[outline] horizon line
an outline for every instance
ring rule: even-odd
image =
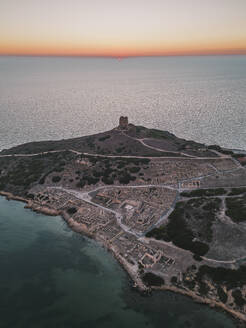
[[[119,59],[139,58],[158,57],[195,57],[224,56],[245,56],[246,54],[246,49],[244,52],[238,53],[199,53],[189,54],[191,53],[183,54],[164,54],[142,55],[96,55],[90,54],[92,55],[72,54],[6,54],[1,54],[0,52],[0,57],[49,57],[60,58],[58,57],[65,58],[98,58]]]

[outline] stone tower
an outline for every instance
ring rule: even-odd
[[[127,116],[123,117],[125,116],[121,116],[119,120],[119,128],[124,130],[128,128],[128,118]]]

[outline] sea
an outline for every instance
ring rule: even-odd
[[[179,137],[209,144],[218,144],[223,147],[246,150],[246,56],[203,56],[195,57],[113,58],[2,57],[0,59],[0,150],[30,141],[62,139],[97,133],[116,127],[120,115],[126,115],[133,124],[170,131]],[[127,327],[170,328],[229,328],[236,327],[235,321],[226,314],[197,303],[186,297],[168,292],[156,292],[144,297],[134,290],[126,273],[110,254],[96,242],[70,230],[61,217],[49,217],[24,209],[24,204],[0,198],[0,328],[123,328]]]

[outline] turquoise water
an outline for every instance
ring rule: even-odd
[[[246,149],[246,131],[245,127],[246,119],[246,56],[202,56],[196,57],[131,58],[122,60],[98,58],[62,58],[0,57],[0,150],[24,142],[36,140],[67,138],[95,133],[107,130],[116,126],[120,115],[126,114],[133,123],[166,130],[174,133],[178,136],[212,144],[217,143],[225,147]]]
[[[185,328],[189,327],[200,328],[232,328],[236,325],[228,316],[204,306],[194,303],[191,299],[178,295],[166,292],[154,294],[148,297],[144,297],[131,289],[127,275],[108,252],[102,248],[95,242],[71,231],[60,217],[48,217],[24,209],[22,203],[8,201],[1,197],[0,202],[0,328],[7,328],[116,328],[132,327],[137,328]]]

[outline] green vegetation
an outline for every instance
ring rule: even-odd
[[[238,159],[238,158],[242,158],[246,156],[245,154],[241,153],[236,153],[238,154],[233,154],[232,157]]]
[[[27,160],[25,159],[17,161],[12,165],[7,174],[0,179],[0,183],[4,188],[6,184],[10,184],[20,186],[26,188],[33,183],[40,179],[41,176],[45,168],[44,164],[40,159],[34,158],[36,159],[31,159]]]
[[[192,231],[188,226],[186,222],[183,217],[184,213],[184,210],[178,206],[171,214],[169,217],[169,221],[167,225],[163,227],[153,229],[153,230],[146,234],[147,237],[153,237],[157,239],[162,239],[168,242],[171,241],[177,246],[184,249],[189,250],[194,253],[202,256],[207,253],[209,249],[208,245],[199,241],[194,241],[195,236]]]
[[[93,136],[89,136],[88,138],[87,136],[86,142],[88,147],[92,149],[96,148],[95,147],[95,145],[94,141],[95,143],[95,138]]]
[[[60,181],[61,179],[61,177],[59,176],[53,176],[52,178],[52,182],[56,183]]]
[[[61,153],[57,153],[43,154],[33,157],[18,157],[0,158],[0,167],[5,169],[5,174],[0,176],[0,189],[11,192],[13,192],[17,195],[25,193],[29,189],[31,185],[37,183],[44,184],[47,176],[53,172],[62,172],[64,169],[64,165],[74,159],[75,155],[69,152],[63,152]],[[58,182],[59,178],[55,178],[54,182]]]
[[[105,176],[103,177],[102,178],[102,182],[108,185],[110,185],[114,183],[114,182],[113,178]]]
[[[160,226],[162,227],[152,229],[152,230],[147,233],[146,232],[146,237],[150,238],[154,238],[158,240],[163,240],[170,243],[171,239],[168,234],[167,227],[165,226]]]
[[[76,185],[78,188],[83,188],[85,186],[86,182],[85,181],[81,179]]]
[[[78,210],[74,207],[71,207],[67,209],[67,213],[71,215],[75,214],[77,211]]]
[[[194,260],[199,261],[197,262],[201,262],[203,260],[202,257],[196,254],[193,255]]]
[[[123,175],[121,175],[118,179],[121,184],[127,184],[131,181],[137,180],[136,179],[136,177],[134,176],[132,176],[126,172],[124,172]]]
[[[232,269],[228,269],[221,267],[210,267],[206,265],[202,265],[199,269],[195,277],[195,281],[199,286],[199,291],[205,280],[210,280],[217,288],[217,293],[219,298],[221,302],[226,303],[228,299],[227,295],[221,286],[225,286],[227,290],[232,290],[232,295],[234,299],[236,305],[240,307],[246,304],[246,300],[243,297],[241,292],[239,288],[246,284],[246,266],[242,266],[236,270]]]
[[[184,197],[199,197],[208,196],[206,197],[213,196],[217,196],[224,195],[228,192],[223,188],[218,188],[214,189],[199,189],[188,192],[182,192],[180,195]]]
[[[53,169],[55,170],[52,171],[56,172],[60,172],[64,171],[64,166],[60,166]],[[63,165],[65,165],[64,163]]]
[[[209,198],[198,198],[196,199],[191,199],[187,202],[181,202],[177,203],[175,209],[170,215],[167,224],[159,228],[155,228],[146,234],[146,237],[152,237],[160,240],[164,240],[168,242],[172,241],[176,246],[190,251],[194,253],[197,259],[202,259],[199,257],[205,255],[209,249],[207,242],[212,242],[212,225],[216,218],[216,213],[220,208],[221,200],[217,198],[207,199]]]
[[[209,287],[208,286],[205,282],[201,281],[199,285],[199,293],[204,296],[205,296],[207,295],[209,291]]]
[[[222,303],[226,303],[228,298],[227,294],[225,292],[221,286],[218,286],[217,289],[217,293],[219,298]]]
[[[98,178],[96,178],[92,176],[88,175],[84,175],[83,179],[85,183],[87,183],[89,185],[94,185],[101,180]]]
[[[33,200],[34,198],[34,194],[31,193],[27,193],[26,197]]]
[[[162,139],[171,139],[175,136],[170,133],[169,132],[156,129],[149,129],[148,132],[148,136],[149,138]]]
[[[106,140],[111,138],[111,136],[109,135],[105,135],[107,136],[100,137],[98,140],[102,142]]]
[[[150,272],[148,272],[143,275],[142,279],[145,285],[150,286],[160,286],[165,284],[165,283],[164,279]]]
[[[177,284],[178,280],[176,276],[172,276],[171,279],[171,283],[173,284]]]
[[[232,188],[231,191],[228,196],[234,196],[239,195],[243,193],[246,193],[246,188],[244,187],[240,187],[242,188]]]
[[[187,279],[186,279],[183,281],[185,286],[189,288],[191,290],[193,290],[195,287],[195,281]]]
[[[116,147],[116,152],[119,153],[120,153],[126,148],[124,147],[118,147],[117,149]]]
[[[77,185],[78,187],[83,186],[86,184],[95,184],[101,180],[104,183],[109,185],[114,183],[114,181],[124,184],[128,184],[132,181],[135,181],[141,169],[141,168],[145,169],[150,160],[149,159],[127,158],[112,158],[88,156],[84,156],[80,159],[87,158],[93,166],[93,168],[88,167],[82,171],[84,172],[79,171],[78,174],[81,180]]]
[[[232,295],[234,299],[236,305],[240,307],[244,306],[246,304],[246,300],[244,299],[240,290],[238,289],[232,291]]]
[[[231,155],[235,154],[232,152],[234,151],[226,150],[217,145],[211,145],[207,147],[209,148],[208,149],[214,150],[226,155]]]
[[[226,215],[229,216],[234,222],[238,223],[246,221],[246,195],[242,197],[236,197],[226,198],[226,208],[227,206]]]
[[[237,288],[241,287],[246,284],[246,266],[242,266],[238,269],[236,270],[232,269],[228,269],[221,267],[210,267],[206,265],[202,265],[199,269],[198,273],[196,274],[196,278],[199,282],[207,278],[211,279],[214,283],[221,286],[221,285],[225,285],[226,286],[228,290]]]
[[[145,127],[141,126],[136,126],[136,133],[137,135],[143,131],[147,130],[146,129]]]

